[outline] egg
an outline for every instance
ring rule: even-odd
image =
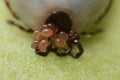
[[[63,55],[59,54],[56,55],[63,56],[69,54],[76,58],[77,57],[78,57],[83,53],[83,49],[79,41],[78,37],[80,33],[81,33],[89,26],[100,18],[106,13],[109,6],[111,2],[111,0],[28,0],[30,1],[24,0],[6,0],[9,2],[10,6],[10,8],[15,15],[27,25],[28,25],[28,27],[39,33],[38,35],[43,35],[38,37],[36,35],[34,37],[38,39],[39,39],[39,37],[42,37],[42,39],[36,41],[36,40],[33,43],[35,46],[37,41],[38,44],[43,44],[41,45],[40,45],[36,48],[34,45],[34,47],[36,50],[36,54],[37,53],[43,52],[41,54],[44,56],[48,54],[49,53],[44,53],[46,50],[48,46],[49,45],[45,43],[47,42],[48,44],[48,40],[51,39],[55,45],[53,46],[64,47],[65,47],[67,43],[69,46],[69,47]],[[77,45],[79,49],[79,53],[75,54],[71,54],[72,44],[77,44]],[[56,53],[60,53],[58,51],[54,50]],[[44,48],[40,48],[40,46],[43,46]],[[44,25],[48,26],[46,27],[42,26]],[[40,49],[44,50],[42,51],[40,51]],[[52,28],[51,26],[52,24]],[[44,40],[44,44],[43,42]]]

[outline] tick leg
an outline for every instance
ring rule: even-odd
[[[41,56],[47,56],[51,49],[51,44],[49,47],[48,45],[46,52],[40,52],[38,46],[35,50],[36,54],[40,55]]]
[[[39,48],[37,48],[39,47],[35,48],[36,55],[37,54],[41,56],[45,56],[43,57],[47,56],[52,49],[52,44],[51,44],[47,47],[46,52],[40,52]]]
[[[65,52],[61,53],[57,50],[59,49],[57,48],[50,49],[58,56],[62,56],[60,57],[67,56],[69,54],[70,54],[72,47],[69,41],[67,42],[68,44],[68,49],[65,50]]]
[[[77,53],[72,54],[71,52],[70,56],[72,56],[74,58],[78,58],[79,57],[83,54],[84,50],[82,46],[79,41],[80,40],[75,39],[74,41],[73,39],[73,44],[76,44],[79,50],[79,52]]]
[[[81,35],[87,35],[85,36],[90,35],[94,35],[102,32],[104,30],[100,29],[92,32],[82,32]]]
[[[10,24],[15,26],[24,31],[29,33],[33,33],[33,30],[31,29],[26,29],[22,26],[11,20],[6,21]],[[4,0],[6,5],[12,14],[16,19],[20,19],[19,18],[15,13],[11,7],[10,2],[9,4],[9,0]]]
[[[62,56],[60,57],[66,56],[71,52],[71,48],[69,48],[63,53],[58,52],[58,48],[56,48],[52,50],[54,52],[56,52],[54,53],[58,56]]]
[[[66,55],[70,54],[72,47],[70,43],[68,41],[68,46],[70,47],[66,50],[64,50],[66,51],[62,53],[58,52],[58,48],[56,48],[52,49],[53,53],[54,51],[56,55],[63,57],[64,56],[68,56]]]
[[[29,28],[30,29],[26,29],[22,26],[11,20],[8,20],[7,22],[12,25],[16,26],[17,27],[23,31],[30,33],[33,33],[33,30]]]
[[[4,0],[6,5],[7,6],[9,10],[16,19],[20,19],[19,18],[16,14],[11,7],[10,2],[9,4],[9,0]]]
[[[49,51],[44,52],[40,52],[38,48],[35,49],[36,54],[40,55],[41,56],[47,56],[49,52]]]

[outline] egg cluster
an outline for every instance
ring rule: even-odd
[[[39,49],[40,52],[45,52],[49,44],[49,41],[52,41],[52,46],[58,47],[61,48],[65,47],[67,43],[69,36],[66,32],[62,31],[59,31],[59,30],[56,25],[52,24],[46,24],[48,25],[43,25],[41,29],[34,32],[33,36],[33,40],[34,40],[31,46],[31,47],[37,49],[35,48]]]

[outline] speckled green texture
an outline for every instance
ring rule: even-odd
[[[74,59],[69,56],[65,57],[59,57],[52,53],[51,53],[46,57],[42,57],[35,54],[34,55],[34,50],[30,48],[30,47],[32,40],[32,35],[22,31],[17,28],[6,23],[6,20],[11,19],[15,20],[11,15],[5,6],[3,0],[0,0],[0,80],[119,80],[120,78],[120,27],[120,0],[114,0],[114,1],[111,8],[109,12],[102,21],[99,22],[96,26],[100,27],[104,29],[104,32],[101,33],[96,35],[89,38],[87,38],[83,36],[81,38],[81,43],[82,43],[85,50],[84,54],[78,59]]]

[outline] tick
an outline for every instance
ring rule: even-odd
[[[84,50],[79,40],[80,34],[95,34],[101,31],[99,30],[94,32],[88,33],[86,33],[84,32],[86,28],[100,19],[105,15],[110,5],[111,1],[112,0],[28,0],[30,1],[22,0],[5,0],[5,2],[8,8],[14,17],[18,19],[23,21],[26,25],[28,25],[30,29],[24,29],[24,28],[13,21],[9,20],[8,22],[11,24],[15,25],[21,29],[27,32],[33,33],[33,41],[31,46],[34,50],[35,48],[35,53],[40,55],[43,56],[47,56],[51,50],[52,51],[54,52],[59,56],[64,56],[69,55],[73,57],[73,58],[77,58],[81,56],[83,54]],[[72,53],[73,46],[76,45],[79,51],[80,52]]]

